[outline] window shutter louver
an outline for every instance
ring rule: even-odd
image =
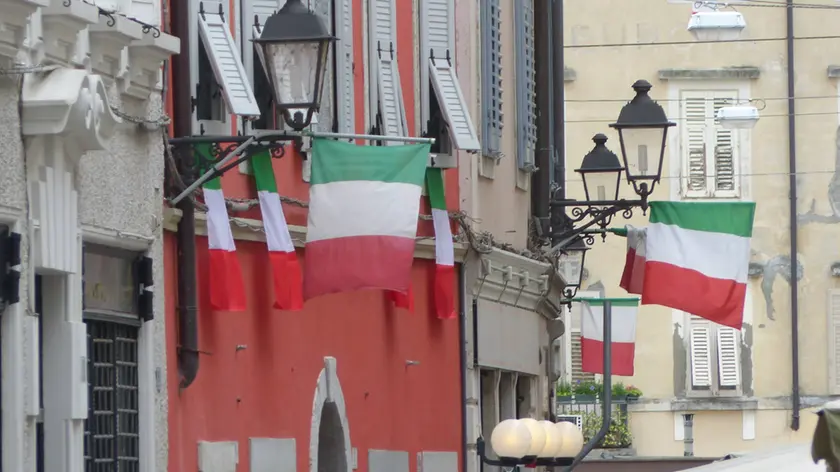
[[[715,136],[714,159],[714,173],[715,181],[714,188],[715,196],[737,196],[735,158],[736,148],[735,141],[736,130],[728,129],[723,128],[715,118],[714,123]],[[713,117],[716,116],[717,111],[722,107],[733,103],[733,101],[728,98],[715,97]]]
[[[719,386],[723,388],[736,388],[740,385],[739,358],[739,332],[733,328],[717,326],[717,350],[718,356]]]
[[[581,332],[571,332],[571,349],[572,381],[573,383],[582,382],[590,382],[595,380],[595,375],[591,373],[587,373],[583,372],[582,367],[581,336]]]
[[[398,67],[396,45],[396,6],[394,0],[370,0],[371,13],[370,17],[370,32],[371,62],[375,68],[376,85],[375,90],[382,122],[382,134],[386,136],[406,136],[407,127]],[[389,142],[383,142],[387,145],[400,144]]]
[[[481,11],[481,24],[482,46],[481,58],[482,62],[481,84],[482,92],[482,117],[483,129],[482,142],[483,152],[486,156],[496,158],[501,157],[501,141],[504,122],[503,111],[502,68],[501,35],[501,21],[500,0],[483,0],[480,5]]]
[[[334,67],[334,54],[340,45],[340,41],[336,41],[330,49],[328,54],[319,110],[317,114],[318,123],[313,125],[313,128],[323,132],[332,132],[333,128],[335,112],[334,99],[335,81],[336,79]],[[318,14],[326,26],[335,35],[333,28],[333,0],[310,0],[310,7],[314,13]]]
[[[533,168],[536,143],[536,124],[534,44],[534,15],[533,0],[522,0],[522,4],[515,11],[515,23],[517,51],[516,63],[517,123],[517,163],[520,169],[529,170]]]
[[[431,79],[430,58],[446,58],[447,50],[454,59],[454,1],[448,0],[421,0],[420,29],[421,40],[420,59],[420,70],[421,114],[420,131],[425,134],[428,130],[430,94],[434,92],[431,85]]]
[[[682,104],[684,108],[683,133],[684,177],[685,181],[683,187],[685,191],[685,196],[696,197],[707,196],[708,187],[707,183],[706,152],[706,120],[707,110],[705,97],[701,96],[694,98],[685,98]]]
[[[335,19],[334,23],[338,40],[335,45],[336,83],[336,114],[338,121],[338,132],[345,133],[355,133],[355,107],[353,39],[354,35],[353,26],[353,15],[352,0],[334,0],[337,2],[334,9]]]
[[[831,289],[828,291],[829,347],[829,385],[831,394],[840,394],[840,289]]]
[[[708,389],[712,387],[712,379],[711,323],[704,319],[691,315],[690,320],[689,335],[691,384],[693,388],[702,389]]]

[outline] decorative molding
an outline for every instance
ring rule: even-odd
[[[242,218],[235,218],[251,228],[244,228],[235,224],[230,225],[235,240],[265,242],[265,234],[261,230],[263,226],[262,221],[254,219]],[[414,258],[435,260],[435,241],[423,239],[416,241]],[[178,232],[177,226],[181,216],[180,210],[168,207],[164,211],[164,231]],[[289,225],[290,236],[296,247],[304,248],[307,228],[302,226]],[[205,212],[196,212],[196,235],[207,236],[206,216]],[[463,262],[467,254],[467,246],[456,242],[454,249],[456,262]]]
[[[565,67],[564,70],[564,82],[572,82],[576,80],[577,79],[577,75],[575,70],[569,67]]]
[[[48,6],[51,0],[0,0],[0,56],[4,56],[10,58],[15,59],[25,40],[27,27],[29,23],[30,17],[39,8]]]
[[[628,411],[634,413],[657,412],[731,411],[754,410],[791,410],[791,399],[788,395],[779,397],[747,397],[713,398],[682,399],[678,398],[664,399],[641,398],[635,403],[628,404]],[[801,404],[803,409],[818,408],[835,397],[827,396],[801,396]]]
[[[150,249],[155,240],[153,236],[146,236],[127,233],[118,230],[83,224],[81,226],[83,242],[119,248],[132,251],[140,252],[144,252]]]
[[[664,81],[673,80],[737,80],[758,79],[760,76],[760,68],[753,66],[739,66],[735,67],[714,68],[706,69],[678,69],[676,68],[659,70],[659,79]]]
[[[122,82],[122,90],[127,95],[144,100],[148,98],[152,92],[160,89],[162,61],[169,59],[173,55],[180,53],[181,43],[179,38],[163,33],[159,33],[154,30],[149,30],[141,39],[133,41],[128,47],[127,51],[124,55],[124,63],[119,76]]]
[[[22,132],[25,136],[56,135],[63,137],[63,144],[74,167],[83,153],[90,151],[106,149],[108,140],[113,136],[117,125],[122,122],[112,111],[104,85],[99,75],[92,75],[83,70],[61,68],[45,74],[25,74],[22,94],[23,110]]]
[[[90,26],[96,24],[99,20],[99,10],[95,5],[81,1],[62,2],[57,0],[53,0],[50,5],[45,7],[41,10],[42,14],[44,46],[46,56],[62,65],[72,65],[79,52],[86,56],[87,51],[77,51],[80,33]],[[84,58],[79,58],[83,60],[75,62],[83,62]]]
[[[90,40],[91,63],[92,69],[110,81],[116,78],[122,70],[123,51],[133,42],[143,38],[143,26],[138,23],[120,15],[114,15],[110,17],[104,15],[99,17],[98,24],[90,26],[89,32]]]

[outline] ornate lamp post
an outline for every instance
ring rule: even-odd
[[[524,419],[510,419],[500,422],[493,430],[490,441],[492,452],[497,458],[490,458],[483,438],[477,439],[477,451],[480,458],[485,464],[506,467],[531,466],[570,466],[583,447],[584,439],[581,431],[574,424],[567,422],[538,421],[530,418]]]

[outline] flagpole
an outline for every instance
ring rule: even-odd
[[[568,472],[575,468],[605,437],[609,430],[611,423],[612,391],[611,366],[611,345],[612,325],[611,321],[612,315],[611,311],[612,305],[612,301],[608,299],[604,299],[603,304],[603,385],[602,423],[601,427],[597,434],[586,443],[573,462],[565,471]]]

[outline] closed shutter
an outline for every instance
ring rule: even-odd
[[[738,196],[737,181],[736,157],[737,147],[735,139],[737,130],[723,128],[717,120],[714,120],[714,129],[715,144],[714,151],[714,196],[721,197],[734,197]],[[714,117],[722,106],[734,104],[730,96],[716,94],[713,102],[714,108]]]
[[[830,393],[835,395],[840,394],[840,289],[830,289],[827,294],[828,298],[828,317],[829,324],[828,329],[829,337],[828,341],[829,351],[829,373],[828,373]]]
[[[128,16],[144,23],[154,26],[160,26],[161,22],[160,3],[161,0],[130,0],[130,11]],[[101,0],[97,2],[97,6],[101,6]]]
[[[336,47],[341,43],[337,40],[329,50],[321,93],[321,101],[317,118],[317,123],[313,126],[318,130],[324,132],[332,132],[334,125],[334,117],[335,109],[334,105],[335,93],[335,88],[334,54]],[[310,4],[312,11],[320,16],[324,23],[331,32],[333,31],[333,0],[311,0]]]
[[[686,197],[706,197],[708,188],[707,181],[705,133],[706,129],[706,100],[704,95],[685,98],[682,103],[683,109],[683,143],[684,175],[685,181],[684,186]]]
[[[487,157],[501,158],[501,140],[504,121],[503,112],[502,67],[501,38],[501,17],[500,0],[483,0],[480,5],[481,11],[481,33],[482,39],[481,50],[482,134],[482,151]]]
[[[432,92],[430,81],[430,70],[427,65],[431,57],[445,59],[448,53],[454,61],[454,0],[421,0],[420,29],[420,65],[421,119],[420,128],[421,134],[427,132],[429,116],[430,93]]]
[[[689,326],[690,365],[691,385],[693,389],[710,389],[712,386],[712,343],[711,334],[712,328],[711,323],[707,320],[691,315]]]
[[[255,56],[254,51],[258,50],[260,55],[261,51],[252,40],[258,38],[261,33],[261,27],[265,25],[267,18],[276,12],[285,5],[285,0],[241,0],[242,22],[241,30],[243,35],[242,47],[241,48],[243,61],[247,74],[254,81],[254,76]]]
[[[221,85],[224,98],[230,112],[236,115],[245,116],[259,116],[260,112],[238,50],[231,35],[230,29],[224,18],[216,12],[212,12],[205,10],[204,14],[199,16],[199,32],[203,46],[211,63],[217,82]]]
[[[338,40],[335,44],[336,94],[336,116],[338,120],[338,132],[345,133],[355,133],[355,114],[354,65],[353,40],[354,36],[353,23],[353,11],[352,0],[335,0],[334,12],[335,18],[335,34]]]
[[[739,331],[730,327],[717,326],[717,345],[719,381],[719,387],[727,389],[733,389],[739,387],[740,383],[740,377],[739,364],[740,360],[738,343],[739,341]]]
[[[521,5],[515,10],[516,54],[517,125],[517,163],[520,169],[531,171],[535,169],[534,162],[536,143],[536,107],[534,49],[534,11],[533,0],[522,0]]]
[[[397,58],[395,30],[396,32],[396,9],[395,0],[370,0],[370,31],[371,63],[374,69],[376,103],[382,120],[382,134],[386,136],[406,136],[407,128]],[[396,144],[391,141],[384,144]]]

